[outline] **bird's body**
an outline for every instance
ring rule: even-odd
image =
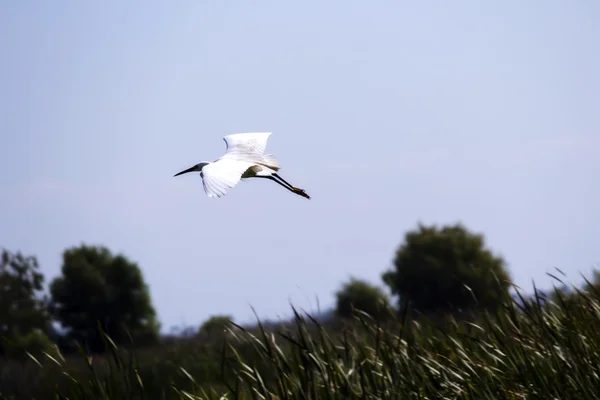
[[[204,190],[209,197],[220,197],[224,195],[242,179],[247,178],[263,178],[272,180],[294,193],[310,199],[304,190],[294,187],[281,178],[277,173],[281,167],[274,155],[265,153],[268,139],[272,132],[255,132],[251,133],[239,133],[227,135],[223,139],[227,146],[225,154],[212,162],[202,162],[175,175],[176,176],[189,172],[200,172],[203,182]]]

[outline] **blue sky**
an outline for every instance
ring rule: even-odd
[[[0,246],[37,256],[48,282],[59,273],[63,249],[83,243],[105,245],[140,264],[165,331],[178,324],[197,325],[212,314],[229,313],[239,322],[253,321],[251,304],[264,319],[290,315],[289,301],[308,310],[332,306],[335,291],[351,274],[378,284],[405,232],[420,222],[444,224],[461,221],[471,230],[484,233],[490,247],[506,258],[514,282],[526,288],[551,282],[545,274],[558,266],[576,283],[600,261],[600,189],[598,185],[600,136],[600,54],[598,50],[600,3],[595,1],[413,2],[311,1],[299,3],[267,1],[229,2],[191,1],[169,2],[3,2],[0,18],[0,146],[2,150],[0,184]],[[281,176],[310,193],[311,201],[292,194],[270,181],[242,182],[221,199],[207,198],[198,175],[173,178],[173,174],[202,160],[213,160],[224,152],[223,135],[247,131],[273,131],[268,147],[282,162]]]

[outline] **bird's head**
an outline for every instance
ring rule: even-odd
[[[203,167],[210,163],[207,162],[201,162],[193,166],[174,175],[174,177],[187,173],[192,172],[201,172]]]

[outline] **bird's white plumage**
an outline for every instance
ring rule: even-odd
[[[243,173],[249,168],[253,166],[253,164],[249,162],[229,159],[220,159],[215,162],[207,165],[203,167],[201,174],[204,190],[209,197],[220,197],[226,194],[227,191],[235,186],[240,180]]]
[[[269,175],[275,171],[265,167],[268,165],[278,169],[279,167],[278,163],[274,156],[265,154],[268,139],[272,132],[252,132],[250,133],[241,133],[231,134],[223,137],[226,144],[226,150],[225,154],[214,162],[203,167],[201,175],[203,180],[203,186],[206,193],[209,197],[220,197],[224,195],[239,182],[245,172],[250,168],[257,165],[262,165],[263,169],[259,173],[262,175]]]
[[[223,137],[227,147],[225,155],[223,157],[237,156],[244,155],[248,156],[252,155],[256,156],[260,156],[264,155],[267,146],[267,142],[272,133],[270,132],[254,132],[250,133],[241,133],[231,134]]]

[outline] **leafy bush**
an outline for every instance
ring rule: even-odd
[[[351,278],[349,281],[343,284],[341,289],[336,294],[336,315],[343,318],[348,318],[353,316],[355,310],[360,310],[367,313],[375,318],[379,320],[384,320],[390,316],[390,307],[389,300],[386,294],[378,287],[356,278]]]
[[[124,345],[129,344],[132,337],[139,345],[156,342],[158,334],[158,325],[155,311],[152,305],[148,288],[138,265],[120,254],[114,256],[106,247],[82,246],[66,249],[63,253],[63,263],[60,276],[51,281],[50,290],[52,299],[51,308],[54,316],[68,332],[68,337],[95,352],[100,352],[104,350],[102,337],[98,333],[98,324],[112,337],[115,342]]]
[[[485,246],[483,235],[471,233],[460,224],[441,227],[420,225],[418,229],[407,233],[404,241],[396,252],[393,269],[384,273],[382,277],[393,293],[399,297],[399,305],[410,304],[411,308],[424,313],[437,314],[464,312],[486,309],[491,310],[501,307],[510,285],[509,276],[503,258],[493,255]]]
[[[39,265],[36,258],[32,256],[25,256],[19,252],[12,253],[2,248],[0,259],[0,356],[3,352],[6,341],[24,340],[28,337],[33,338],[37,330],[48,331],[50,324],[50,319],[46,308],[47,300],[43,294],[44,276],[39,270]]]
[[[54,351],[55,345],[46,334],[40,331],[32,331],[27,334],[15,337],[11,340],[5,338],[5,355],[10,358],[25,358],[29,354],[35,357],[39,357],[44,353],[50,353]]]

